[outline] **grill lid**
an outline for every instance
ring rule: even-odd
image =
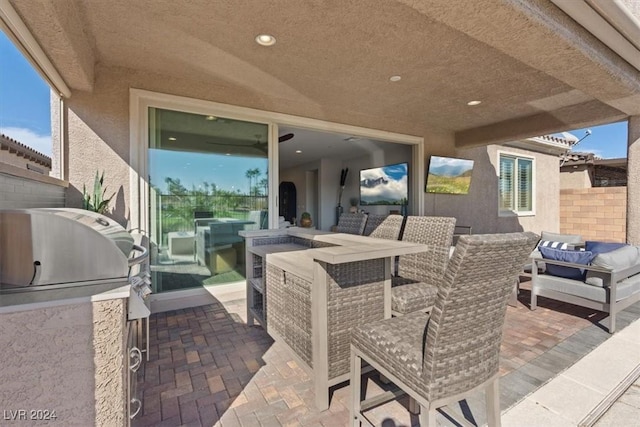
[[[23,287],[49,285],[110,279],[122,279],[128,276],[128,258],[133,246],[133,237],[119,224],[106,216],[85,210],[69,208],[38,208],[40,209],[0,210],[0,287]]]

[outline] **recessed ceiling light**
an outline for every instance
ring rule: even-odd
[[[393,75],[395,76],[392,76],[388,79],[392,82],[397,82],[401,80],[401,76],[397,75]]]
[[[260,35],[256,36],[255,41],[259,44],[263,46],[271,46],[275,44],[276,40],[274,36],[267,34],[258,34]]]
[[[299,153],[298,154],[303,152],[300,150],[296,150],[295,153]]]
[[[174,137],[169,137],[168,140],[171,141],[175,141],[178,139]]]
[[[206,116],[205,119],[209,121],[213,121],[217,120],[217,117],[210,115],[208,116]]]
[[[232,155],[229,153],[224,154],[227,156],[228,156]]]
[[[467,103],[467,105],[471,106],[475,106],[481,104],[482,101],[476,100],[472,100]]]

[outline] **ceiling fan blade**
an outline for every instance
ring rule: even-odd
[[[279,136],[278,141],[279,143],[287,141],[293,138],[294,136],[294,134],[292,133],[288,133],[286,134],[281,135],[283,136]]]

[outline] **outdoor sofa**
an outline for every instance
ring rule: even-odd
[[[610,334],[616,331],[616,314],[640,300],[640,247],[626,244],[589,241],[569,247],[549,241],[545,241],[543,236],[543,240],[531,257],[532,267],[531,310],[536,310],[538,296],[549,298],[605,312],[610,315],[604,322]]]

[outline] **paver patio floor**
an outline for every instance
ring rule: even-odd
[[[227,302],[155,314],[151,316],[150,361],[145,364],[138,381],[139,395],[143,397],[143,413],[132,422],[133,427],[150,426],[278,426],[282,425],[319,426],[341,426],[347,424],[349,387],[345,384],[334,388],[329,410],[321,412],[314,408],[313,382],[284,346],[272,340],[261,327],[245,325],[245,300]],[[597,324],[605,315],[595,311],[542,298],[536,311],[530,311],[528,307],[529,293],[526,282],[522,287],[518,307],[508,307],[501,356],[501,408],[506,409],[564,370],[610,336]],[[408,403],[406,398],[373,409],[367,414],[374,423],[388,427],[417,425],[419,420],[408,412]],[[479,426],[485,421],[483,394],[479,394],[446,410],[457,412]],[[624,311],[619,318],[619,330],[640,316],[640,302]],[[367,393],[377,393],[382,385],[373,374],[367,382]],[[443,425],[457,425],[442,412],[437,421]]]

